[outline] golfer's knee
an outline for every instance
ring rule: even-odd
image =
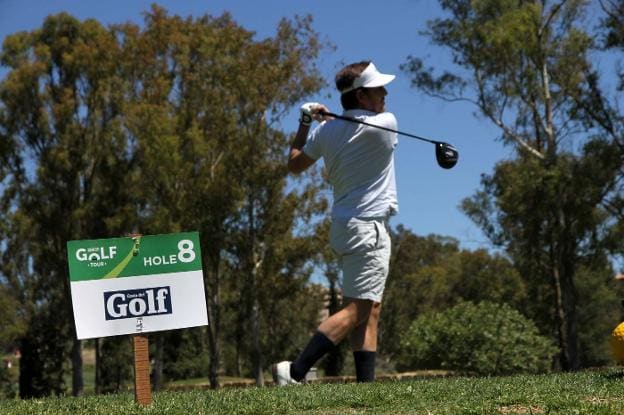
[[[355,310],[353,323],[355,327],[360,325],[366,322],[370,315],[373,303],[369,300],[362,300],[358,299],[353,301],[353,306]]]
[[[369,314],[369,321],[374,321],[375,325],[379,319],[381,311],[381,304],[379,303],[373,303]]]
[[[379,319],[380,315],[381,308],[380,303],[373,302],[372,300],[360,300],[361,302],[358,306],[357,319],[356,326],[369,324],[371,323],[376,324]]]

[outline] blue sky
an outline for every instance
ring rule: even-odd
[[[386,108],[397,116],[400,130],[454,144],[460,150],[460,160],[453,170],[443,170],[437,166],[432,145],[401,137],[396,157],[400,212],[391,222],[392,226],[401,224],[419,235],[436,234],[455,237],[465,249],[491,248],[485,237],[458,209],[461,200],[478,190],[481,173],[491,173],[495,162],[512,156],[512,147],[504,147],[497,139],[499,131],[486,121],[473,116],[475,108],[467,104],[443,102],[423,95],[409,86],[409,77],[398,69],[410,54],[424,58],[426,64],[442,69],[451,63],[447,52],[432,45],[418,33],[426,28],[426,21],[442,15],[436,0],[340,1],[266,0],[261,2],[251,1],[197,0],[157,1],[171,14],[200,16],[206,14],[217,16],[228,10],[237,22],[246,28],[255,31],[258,39],[273,35],[278,21],[283,17],[311,14],[314,20],[313,27],[322,37],[335,45],[335,50],[324,52],[317,64],[331,86],[335,72],[346,63],[371,58],[382,72],[397,74],[397,79],[387,87]],[[129,21],[142,24],[142,14],[154,1],[128,0],[87,1],[83,0],[0,0],[0,39],[20,30],[30,30],[40,27],[47,14],[67,11],[79,19],[94,18],[105,24]],[[330,88],[308,100],[323,102],[333,111],[340,112],[339,96]],[[298,112],[294,111],[284,120],[283,129],[290,132],[296,129]]]

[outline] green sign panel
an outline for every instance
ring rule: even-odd
[[[93,240],[71,241],[67,242],[70,277],[71,282],[149,275],[190,271],[197,271],[202,269],[199,236],[197,232],[182,233]]]

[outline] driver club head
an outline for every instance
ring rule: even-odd
[[[449,169],[455,166],[458,160],[459,155],[458,151],[455,147],[450,144],[442,142],[435,143],[436,159],[439,166],[445,169]]]

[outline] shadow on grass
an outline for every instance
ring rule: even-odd
[[[601,373],[598,375],[608,380],[620,380],[624,379],[624,369],[612,369],[607,372]]]

